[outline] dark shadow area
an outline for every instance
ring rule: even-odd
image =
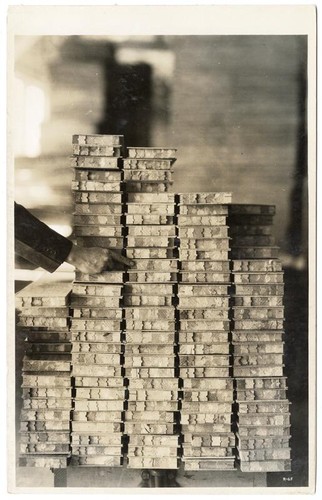
[[[285,268],[285,295],[284,299],[285,309],[285,348],[284,352],[285,374],[288,379],[288,397],[291,403],[291,439],[290,444],[292,452],[292,471],[288,473],[267,473],[267,485],[273,487],[302,487],[308,485],[308,277],[306,271],[299,271],[289,268]]]
[[[105,102],[104,117],[98,127],[98,134],[117,134],[124,135],[128,146],[150,146],[151,121],[152,115],[152,76],[151,67],[147,64],[142,63],[133,65],[120,65],[116,64],[106,66],[105,92],[104,94]]]

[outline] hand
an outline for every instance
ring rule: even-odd
[[[106,271],[120,271],[124,270],[128,267],[135,267],[135,262],[121,255],[121,253],[115,250],[108,249],[97,247],[85,248],[87,247],[80,247],[73,245],[71,251],[66,260],[66,262],[70,263],[78,270],[87,274],[97,274]]]

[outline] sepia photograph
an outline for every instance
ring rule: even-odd
[[[316,201],[315,112],[316,61],[315,8],[311,6],[159,7],[18,7],[8,8],[8,140],[9,160],[8,173],[9,261],[8,400],[10,442],[8,483],[10,492],[128,492],[169,491],[181,494],[197,491],[219,493],[313,493],[315,487],[316,419],[315,242]]]

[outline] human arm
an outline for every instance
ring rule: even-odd
[[[15,249],[16,253],[34,264],[43,268],[52,273],[65,261],[73,265],[79,270],[85,273],[93,274],[108,270],[121,270],[127,267],[133,267],[134,263],[116,251],[97,247],[87,248],[74,246],[72,242],[49,227],[34,216],[26,209],[21,205],[15,203]]]

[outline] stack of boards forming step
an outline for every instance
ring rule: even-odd
[[[230,269],[228,257],[229,245],[227,220],[228,210],[227,204],[231,202],[231,193],[209,193],[191,194],[179,194],[178,221],[179,255],[180,269],[178,289],[179,355],[180,377],[183,381],[183,395],[181,413],[181,426],[183,437],[183,449],[182,458],[185,470],[234,470],[234,458],[235,437],[231,429],[233,394],[233,381],[231,377],[229,304]]]
[[[27,337],[23,371],[23,408],[21,416],[21,465],[46,467],[66,467],[68,461],[71,465],[160,469],[177,469],[181,462],[185,470],[234,470],[239,463],[242,472],[270,472],[290,470],[290,418],[286,379],[283,375],[283,273],[271,233],[274,207],[261,205],[233,205],[230,193],[172,193],[172,172],[176,149],[128,147],[124,158],[123,136],[73,135],[73,189],[75,200],[74,226],[75,242],[80,247],[102,247],[111,250],[111,260],[103,273],[91,275],[77,271],[73,285],[27,287],[17,295],[20,323]],[[126,268],[115,260],[116,253],[134,260],[134,267]]]
[[[128,271],[127,280],[124,286],[124,305],[126,328],[125,359],[125,375],[128,386],[128,400],[125,415],[125,432],[128,437],[128,468],[174,469],[178,468],[179,433],[177,425],[179,406],[179,381],[176,371],[176,333],[175,308],[173,304],[174,290],[178,278],[175,254],[175,195],[168,192],[171,185],[172,166],[175,161],[175,150],[159,148],[128,148],[128,158],[124,160],[124,177],[127,194],[126,215],[127,234],[126,239],[126,256],[135,260],[135,268]]]
[[[41,283],[29,285],[16,295],[16,306],[19,313],[19,330],[24,334],[26,346],[23,360],[22,383],[23,406],[21,411],[20,424],[20,457],[19,462],[21,466],[34,467],[65,468],[70,454],[71,383],[70,367],[71,369],[70,354],[71,346],[69,328],[69,311],[68,307],[71,284],[48,284],[44,287]]]
[[[282,268],[271,232],[275,207],[262,205],[231,205],[229,218],[233,280],[234,286],[232,299],[233,305],[233,327],[232,338],[234,358],[233,373],[236,385],[238,453],[240,464],[242,472],[265,472],[286,471],[291,469],[290,450],[289,444],[290,436],[290,421],[289,402],[286,396],[286,379],[283,375],[283,322],[284,318],[283,297],[284,289]]]
[[[122,332],[122,313],[121,302],[123,282],[123,269],[92,275],[76,272],[71,299],[72,315],[71,324],[72,346],[72,375],[75,381],[73,400],[72,429],[72,465],[89,466],[121,466],[123,454],[123,416],[125,392],[122,363],[123,357]],[[76,245],[84,247],[101,247],[120,252],[124,248],[122,219],[123,205],[121,161],[123,146],[123,136],[90,136],[78,135],[73,137],[73,150],[72,165],[74,169],[74,180],[72,186],[75,202],[74,224]]]

